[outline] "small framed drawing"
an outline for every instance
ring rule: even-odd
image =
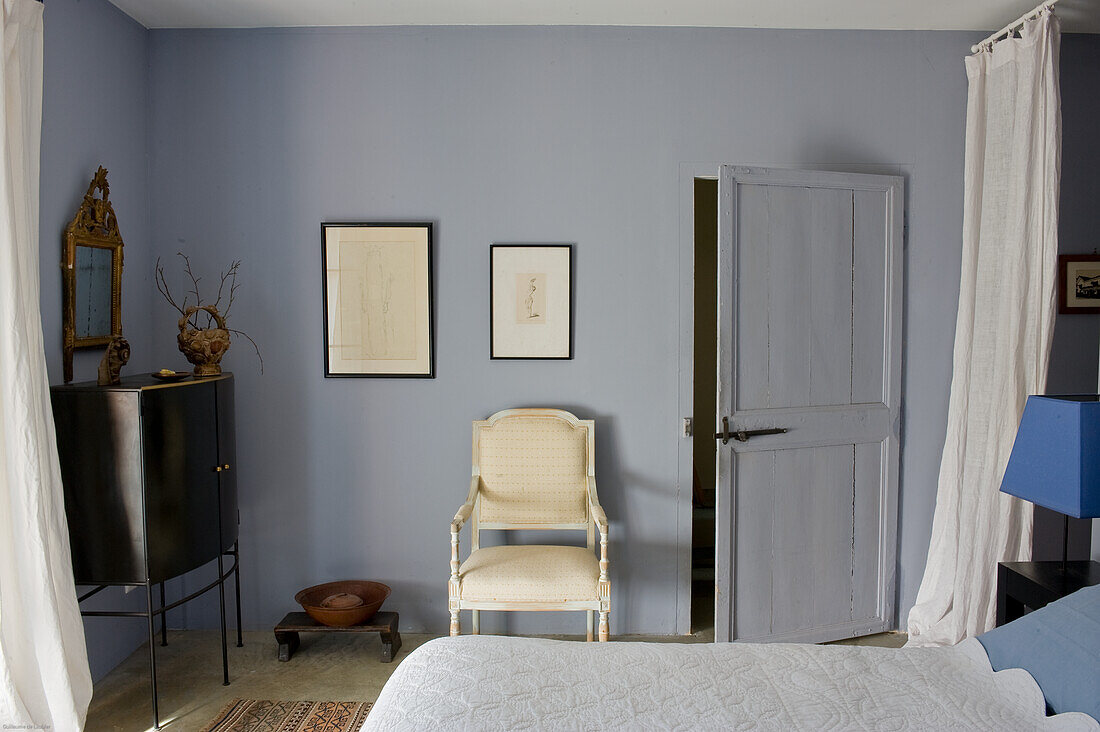
[[[1067,314],[1093,314],[1100,313],[1100,255],[1060,255],[1059,260],[1059,312]]]
[[[326,377],[434,377],[434,346],[432,284],[432,223],[322,223],[322,257]]]
[[[572,244],[495,244],[490,246],[490,359],[572,359]]]

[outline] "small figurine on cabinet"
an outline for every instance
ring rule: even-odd
[[[130,347],[126,339],[120,336],[116,336],[108,343],[104,356],[99,365],[98,372],[98,385],[103,386],[116,385],[120,384],[120,368],[127,363],[130,357]]]

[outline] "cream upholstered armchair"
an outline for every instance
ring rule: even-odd
[[[610,587],[607,550],[608,520],[598,500],[594,472],[594,422],[557,409],[515,409],[498,412],[486,420],[473,422],[472,477],[468,496],[451,523],[451,555],[449,584],[450,636],[460,634],[459,610],[471,609],[473,634],[479,633],[479,610],[587,610],[587,640],[593,640],[594,612],[599,612],[599,641],[609,640]],[[479,534],[482,529],[575,529],[587,532],[587,548],[555,545],[517,545],[480,548]],[[471,523],[471,553],[464,563],[459,561],[459,532],[468,519]],[[595,533],[598,528],[600,539],[600,560],[595,557]]]

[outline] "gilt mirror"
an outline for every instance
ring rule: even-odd
[[[122,249],[123,245],[114,211],[109,199],[109,187],[106,169],[99,167],[87,190],[77,213],[65,230],[62,258],[64,311],[63,337],[64,341],[64,376],[66,384],[73,379],[73,353],[75,349],[106,346],[113,338],[121,335],[121,279],[123,259]]]

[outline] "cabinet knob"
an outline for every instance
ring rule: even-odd
[[[222,466],[217,466],[214,468],[214,472],[222,472],[223,469]]]
[[[230,469],[230,465],[229,464],[225,464],[222,466],[224,470],[228,470]]]

